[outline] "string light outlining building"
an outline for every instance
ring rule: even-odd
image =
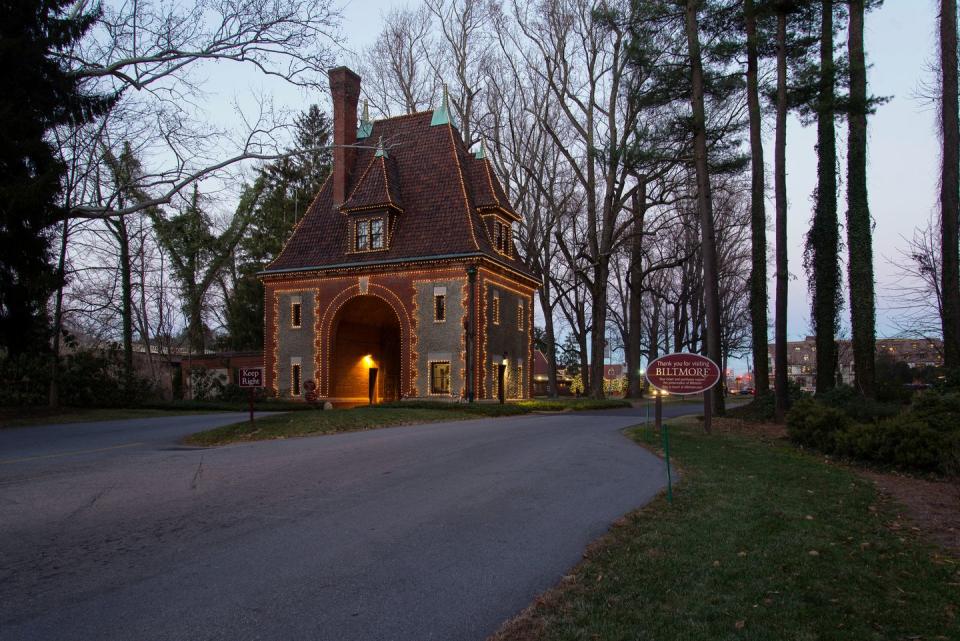
[[[439,109],[373,121],[365,108],[358,122],[361,78],[344,66],[329,71],[333,110],[333,169],[277,258],[260,274],[265,286],[265,347],[266,385],[282,398],[305,398],[309,395],[336,403],[375,402],[427,397],[441,399],[494,399],[502,392],[506,398],[525,398],[531,394],[533,296],[539,283],[519,261],[513,241],[513,225],[520,220],[496,177],[484,146],[471,154],[454,124],[446,91]]]

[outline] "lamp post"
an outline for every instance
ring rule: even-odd
[[[498,368],[499,401],[501,405],[505,404],[505,375],[508,362],[508,356],[506,352],[503,355],[502,360]]]
[[[650,403],[649,398],[646,404],[646,423],[649,424],[650,420]],[[644,367],[639,369],[639,375],[643,378],[646,372]],[[641,392],[642,394],[643,385],[641,388]]]

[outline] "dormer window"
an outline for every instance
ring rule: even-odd
[[[375,218],[356,221],[355,240],[354,251],[367,251],[384,249],[385,245],[385,237],[384,222],[383,218]]]

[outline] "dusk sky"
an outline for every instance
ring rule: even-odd
[[[867,15],[865,36],[869,68],[869,89],[872,94],[891,97],[869,121],[869,185],[871,210],[876,223],[874,241],[878,302],[878,334],[883,337],[895,335],[896,326],[889,308],[893,303],[890,292],[898,285],[898,270],[892,264],[914,230],[936,215],[939,157],[935,109],[919,97],[925,83],[933,79],[929,66],[935,55],[936,12],[931,0],[887,0],[883,7]],[[804,127],[797,119],[791,117],[788,128],[789,261],[792,278],[790,284],[789,335],[792,340],[811,333],[806,279],[802,264],[803,240],[809,223],[816,170],[815,126]],[[375,39],[382,25],[381,14],[393,7],[417,4],[415,0],[354,0],[343,7],[342,49],[338,62],[351,65],[355,54]],[[317,100],[328,108],[328,96],[309,96],[294,88],[265,81],[258,77],[253,88],[270,94],[277,105],[298,110]],[[765,157],[768,169],[768,239],[771,262],[773,257],[772,117],[766,121]],[[238,68],[216,78],[210,86],[242,97],[251,77]],[[838,138],[841,220],[845,215],[845,165],[846,147],[844,122],[838,118]],[[842,309],[843,334],[848,335],[848,309]],[[770,319],[773,313],[773,284],[771,280]],[[846,36],[842,34],[838,40],[842,45]]]
[[[936,110],[919,97],[923,83],[933,79],[929,67],[935,55],[936,12],[930,0],[888,0],[882,7],[867,16],[865,33],[871,93],[891,98],[869,122],[870,140],[868,172],[871,210],[875,221],[874,251],[877,275],[879,335],[892,335],[897,331],[886,308],[892,303],[889,291],[897,285],[897,271],[892,263],[916,226],[923,225],[936,214],[939,166],[938,139],[936,133]],[[802,264],[803,240],[809,221],[816,178],[815,126],[804,127],[793,117],[788,126],[789,261],[791,270],[789,328],[791,340],[811,333],[806,279]],[[375,2],[355,0],[345,7],[343,28],[349,48],[358,50],[372,41],[380,29],[380,11],[415,3],[396,1]],[[769,195],[768,215],[771,225],[768,240],[772,259],[773,242],[772,159],[773,154],[772,121],[767,121],[765,156],[767,162]],[[838,121],[838,148],[841,168],[845,168],[845,127]],[[841,198],[845,192],[845,169],[840,174]],[[843,310],[844,327],[848,325],[848,309]],[[773,284],[771,280],[771,323],[773,310]],[[845,216],[845,202],[840,202],[840,214]]]

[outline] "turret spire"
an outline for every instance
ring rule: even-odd
[[[447,124],[452,124],[452,120],[449,108],[449,102],[447,85],[444,82],[443,87],[443,95],[440,107],[434,111],[431,122],[431,126]]]
[[[368,137],[371,135],[373,123],[370,119],[369,112],[368,100],[364,98],[363,105],[363,109],[359,124],[357,135],[357,139],[363,139]]]

